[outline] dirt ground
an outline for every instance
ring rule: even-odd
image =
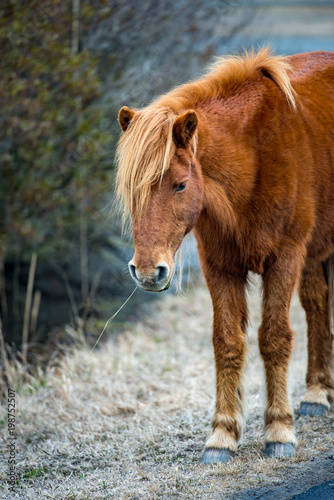
[[[148,304],[151,310],[142,321],[131,325],[121,334],[108,340],[92,353],[86,350],[77,350],[65,357],[60,366],[51,368],[34,383],[20,387],[16,395],[16,422],[18,438],[16,442],[17,472],[20,478],[13,494],[5,483],[8,468],[6,451],[1,458],[0,475],[0,498],[47,499],[115,499],[119,500],[152,499],[288,499],[334,477],[334,413],[332,409],[325,417],[296,419],[296,429],[299,442],[296,459],[264,459],[263,451],[264,376],[257,345],[257,330],[260,320],[260,301],[258,282],[255,278],[249,297],[250,323],[248,338],[248,359],[245,375],[247,402],[247,417],[243,436],[235,458],[228,464],[200,465],[205,440],[209,435],[214,406],[214,367],[211,340],[212,311],[209,293],[200,278],[199,283],[180,295],[166,295],[160,302]],[[296,297],[291,307],[291,321],[296,334],[290,374],[290,391],[293,407],[297,410],[305,388],[306,352],[305,317]],[[8,438],[6,409],[2,401],[0,420],[3,451]],[[132,306],[130,301],[127,305],[130,315]]]

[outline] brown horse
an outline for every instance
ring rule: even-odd
[[[262,323],[259,330],[259,345],[265,368],[267,396],[265,415],[266,456],[295,455],[296,440],[293,429],[293,414],[287,393],[287,378],[293,335],[289,322],[289,307],[294,288],[298,286],[308,325],[308,363],[306,380],[307,390],[300,409],[302,415],[321,415],[329,408],[334,396],[334,386],[331,372],[332,342],[330,314],[333,296],[334,208],[334,53],[316,52],[284,58],[272,55],[266,47],[258,52],[219,59],[210,72],[200,79],[183,85],[160,97],[144,109],[134,111],[124,106],[118,114],[123,133],[118,146],[118,196],[122,206],[132,217],[135,254],[129,266],[133,279],[144,290],[160,291],[168,287],[172,274],[175,254],[186,234],[194,229],[202,269],[211,295],[214,312],[213,337],[216,371],[216,402],[212,435],[207,441],[202,462],[228,461],[233,456],[242,431],[243,411],[242,370],[245,357],[245,339],[247,323],[246,287],[249,270],[261,274],[263,282]]]

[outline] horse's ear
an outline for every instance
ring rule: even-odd
[[[174,124],[173,129],[173,139],[177,146],[188,147],[197,127],[198,121],[197,113],[193,110],[189,110],[182,115],[177,118]]]
[[[123,131],[124,132],[126,131],[135,113],[135,112],[131,110],[126,106],[125,106],[120,109],[118,117],[118,120]]]

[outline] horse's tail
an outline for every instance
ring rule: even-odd
[[[330,254],[332,255],[324,262],[324,267],[326,279],[328,286],[328,310],[329,332],[331,337],[334,341],[334,254]]]

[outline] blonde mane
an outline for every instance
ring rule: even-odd
[[[230,55],[217,58],[215,63],[211,65],[211,73],[207,76],[210,81],[211,87],[216,85],[217,79],[226,90],[226,83],[232,86],[246,80],[257,72],[261,71],[273,80],[285,95],[289,105],[296,110],[295,92],[291,84],[289,74],[292,74],[292,69],[286,57],[273,55],[271,48],[267,46],[262,48],[255,54],[253,47],[251,51],[245,50],[243,54],[237,55]],[[224,89],[220,88],[221,91],[224,95]]]
[[[252,77],[261,70],[275,82],[285,95],[288,102],[292,108],[296,107],[294,92],[289,76],[291,68],[286,58],[272,55],[270,48],[264,47],[256,53],[246,51],[242,54],[217,58],[209,73],[195,81],[181,85],[169,93],[160,97],[150,105],[136,112],[128,128],[119,140],[116,155],[116,160],[118,167],[116,179],[116,202],[123,211],[124,222],[136,207],[136,216],[142,215],[148,202],[152,185],[160,181],[168,168],[175,151],[172,134],[174,121],[180,112],[195,107],[199,103],[218,96],[222,98],[229,95],[237,85]],[[195,152],[197,134],[193,139],[192,147]]]

